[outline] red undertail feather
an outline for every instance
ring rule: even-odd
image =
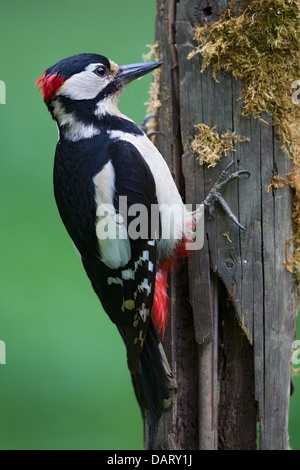
[[[186,258],[188,257],[188,252],[186,248],[186,244],[183,240],[178,246],[178,247],[176,251],[175,258],[176,260]]]
[[[169,270],[177,269],[179,260],[188,257],[188,252],[185,246],[185,242],[181,242],[178,246],[174,256],[164,261],[161,266],[156,275],[155,290],[151,316],[154,324],[157,330],[161,335],[163,340],[164,337],[168,316],[169,297],[167,293],[168,285],[168,281],[167,281]]]
[[[39,92],[41,89],[44,100],[46,102],[53,98],[55,95],[57,91],[62,85],[65,81],[65,78],[60,75],[56,73],[49,75],[43,75],[47,72],[45,71],[44,71],[42,76],[36,81],[35,86],[36,86],[41,83],[41,85],[39,89]]]
[[[161,335],[164,339],[166,325],[167,323],[168,312],[169,298],[167,292],[168,285],[167,280],[168,272],[163,270],[159,270],[156,275],[155,289],[154,298],[152,309],[152,314],[151,314],[153,322],[157,330]]]

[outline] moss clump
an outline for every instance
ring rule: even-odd
[[[293,171],[288,175],[288,179],[273,181],[273,190],[288,182],[295,191],[293,214],[295,233],[293,239],[295,249],[292,269],[300,282],[300,179],[299,175],[300,161],[300,106],[292,102],[293,85],[300,77],[300,50],[299,46],[300,30],[300,0],[240,0],[240,9],[232,2],[229,7],[221,16],[219,21],[202,27],[196,27],[195,36],[198,46],[188,57],[199,54],[203,57],[202,70],[211,64],[213,77],[217,80],[217,72],[221,70],[232,73],[234,77],[242,81],[244,86],[241,98],[243,105],[243,115],[262,119],[262,113],[266,112],[272,116],[273,125],[277,126],[277,131],[283,147],[288,151],[293,163]]]
[[[291,99],[291,84],[300,77],[299,30],[300,19],[299,0],[252,0],[239,2],[246,8],[240,15],[233,4],[225,11],[219,22],[196,28],[195,38],[200,46],[188,56],[191,57],[199,52],[203,56],[202,70],[211,65],[214,78],[220,69],[232,73],[234,77],[243,81],[245,85],[242,98],[245,115],[259,117],[262,112],[267,112],[273,117],[275,125],[279,125],[286,130],[286,123],[283,122],[290,113],[294,114],[295,108]]]
[[[287,185],[290,184],[290,180],[286,178],[278,177],[280,176],[276,175],[274,176],[273,176],[271,184],[268,186],[267,191],[268,192],[270,192],[271,188],[274,191]]]
[[[248,141],[249,139],[240,138],[232,132],[229,132],[220,136],[215,130],[216,126],[212,128],[204,124],[199,124],[195,126],[199,132],[196,136],[191,145],[192,151],[198,153],[199,157],[198,158],[200,164],[208,163],[208,167],[214,167],[221,158],[224,153],[226,155],[230,152],[235,151],[234,147],[235,143],[240,142]]]

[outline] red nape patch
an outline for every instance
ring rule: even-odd
[[[168,314],[169,298],[167,292],[168,285],[167,280],[168,272],[166,271],[159,270],[156,275],[154,298],[151,315],[154,324],[158,332],[161,333],[162,339],[164,338],[167,321]]]
[[[39,89],[39,91],[41,90],[45,102],[46,102],[53,98],[55,95],[58,89],[62,86],[66,79],[57,73],[53,73],[55,74],[47,75],[43,75],[36,81],[35,86],[36,86],[41,83],[41,85]],[[48,71],[44,71],[43,74],[44,74]]]

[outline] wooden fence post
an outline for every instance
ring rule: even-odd
[[[187,56],[195,47],[193,26],[200,21],[218,21],[219,10],[228,4],[223,0],[157,0],[156,37],[160,58],[164,63],[161,74],[160,95],[161,106],[158,112],[158,128],[166,137],[157,137],[157,144],[173,172],[175,180],[186,203],[195,204],[202,202],[220,173],[229,161],[223,160],[215,167],[200,166],[191,150],[191,143],[195,135],[195,124],[202,123],[213,127],[221,134],[229,129],[251,141],[237,146],[232,158],[237,168],[250,170],[252,178],[238,181],[226,188],[225,197],[233,211],[247,228],[246,232],[240,231],[220,208],[215,207],[215,220],[206,219],[204,249],[192,253],[177,273],[172,273],[170,283],[170,319],[165,341],[165,349],[178,383],[178,396],[176,404],[162,417],[157,434],[155,447],[159,449],[285,449],[289,448],[288,427],[291,346],[295,333],[297,302],[295,281],[285,266],[285,243],[292,235],[292,192],[289,185],[273,193],[266,190],[276,169],[276,174],[283,177],[291,170],[291,163],[281,150],[270,118],[265,116],[266,124],[256,119],[242,117],[239,97],[243,86],[229,74],[218,73],[218,83],[213,80],[209,68],[201,73],[201,58],[198,54],[188,61]]]

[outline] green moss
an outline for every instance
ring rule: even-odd
[[[197,27],[195,37],[199,45],[197,49],[191,53],[190,57],[199,52],[203,56],[202,71],[211,64],[214,78],[220,69],[232,73],[234,77],[243,81],[245,85],[242,98],[244,107],[243,111],[245,115],[260,116],[262,112],[267,112],[273,117],[275,125],[282,125],[287,114],[294,113],[294,106],[291,99],[291,84],[300,77],[299,39],[299,26],[300,22],[299,1],[275,0],[252,0],[240,3],[246,8],[240,16],[233,5],[226,11],[218,22],[202,27]]]
[[[235,78],[241,80],[245,86],[241,97],[243,105],[243,115],[262,119],[262,113],[266,112],[272,116],[273,125],[277,126],[277,131],[283,147],[292,159],[293,169],[288,178],[273,182],[273,189],[280,188],[283,184],[290,184],[295,191],[293,214],[294,226],[295,230],[293,239],[289,241],[290,247],[293,243],[295,248],[292,263],[286,264],[296,275],[300,282],[300,179],[299,175],[300,161],[300,106],[292,102],[293,82],[300,79],[300,51],[299,47],[300,29],[300,0],[241,0],[240,5],[240,11],[232,2],[229,7],[221,16],[219,21],[202,27],[196,27],[195,36],[198,46],[188,57],[201,53],[202,59],[202,71],[210,65],[212,69],[213,76],[217,81],[217,72],[221,70],[232,73]]]

